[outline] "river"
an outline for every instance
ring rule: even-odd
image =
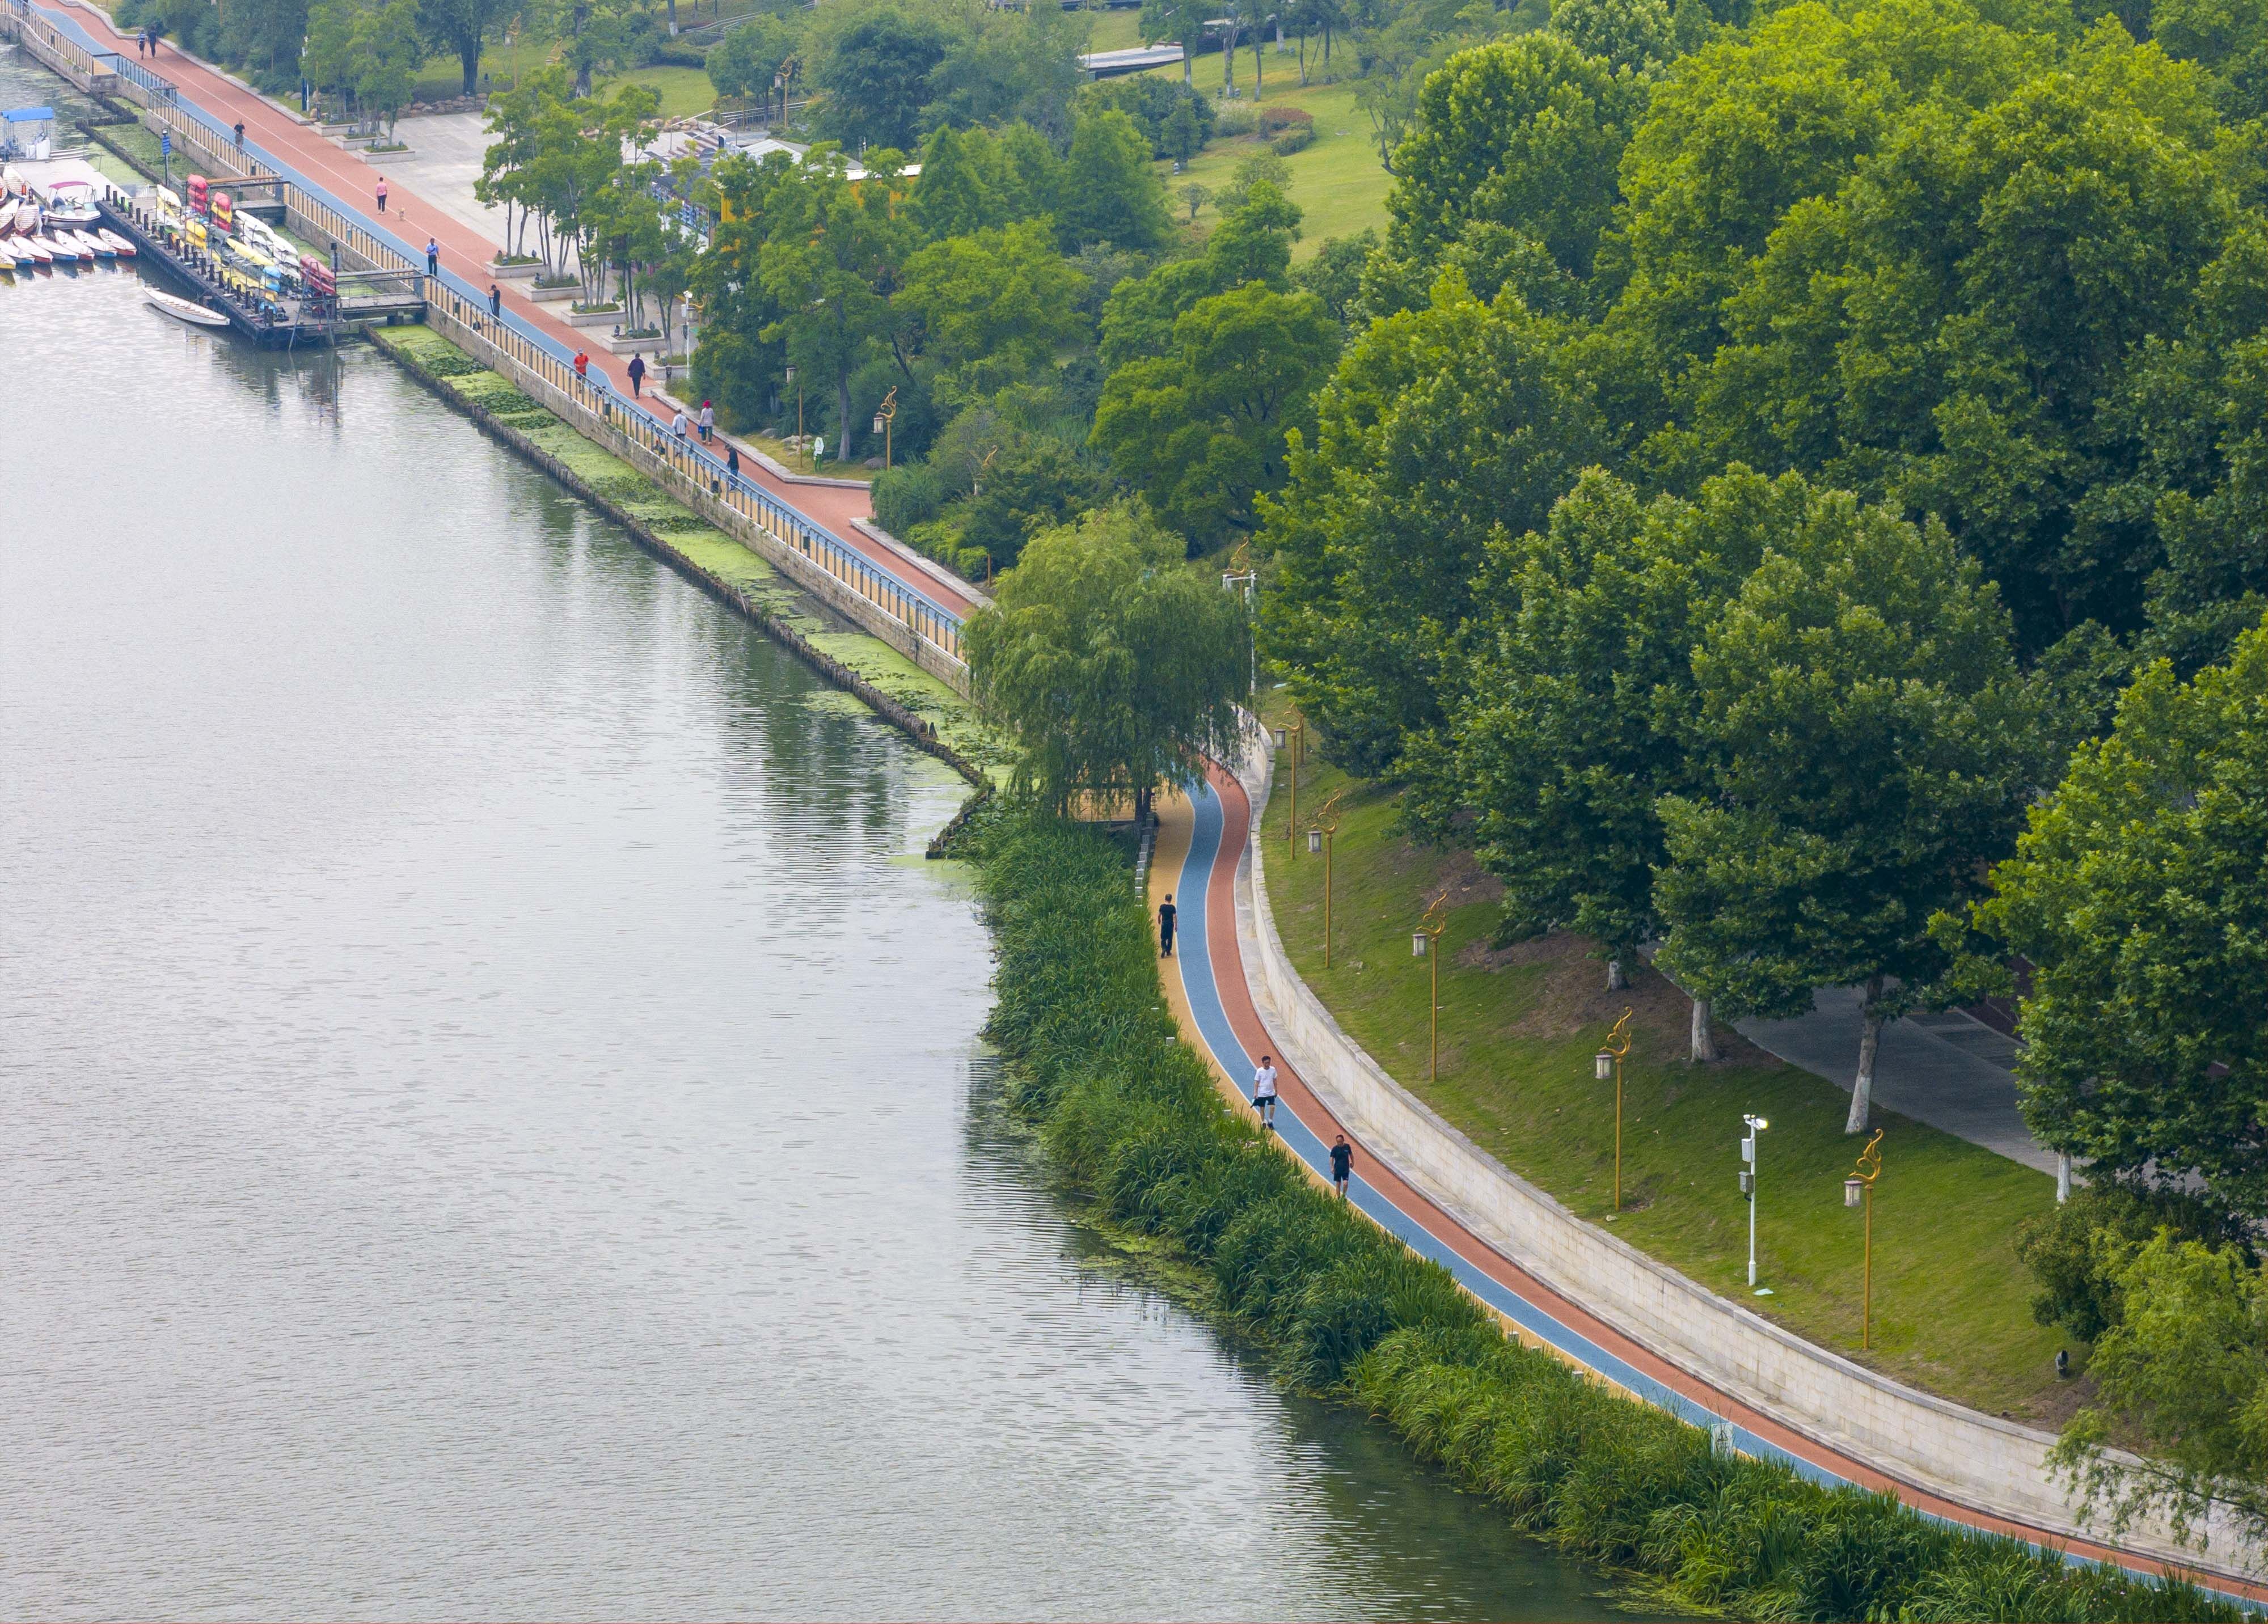
[[[1071,1222],[1001,1109],[981,1050],[988,947],[963,875],[919,856],[962,784],[364,349],[282,358],[179,327],[141,305],[133,274],[102,270],[0,288],[0,1087],[7,1102],[0,1329],[0,1614],[47,1617],[1614,1617],[1598,1582],[1427,1475],[1374,1425],[1279,1392],[1246,1354],[1134,1278]]]

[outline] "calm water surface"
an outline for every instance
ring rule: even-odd
[[[282,360],[184,329],[142,307],[133,276],[105,271],[0,288],[0,1067],[8,1188],[0,1201],[0,1613],[11,1616],[1609,1617],[1595,1583],[1417,1471],[1382,1432],[1280,1393],[1202,1323],[1097,1264],[1003,1120],[980,1053],[988,946],[962,877],[917,856],[962,786],[364,349]]]

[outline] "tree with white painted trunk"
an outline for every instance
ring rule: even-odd
[[[2010,620],[1996,592],[1936,520],[1917,527],[1889,506],[1865,507],[1849,493],[1813,490],[1747,581],[1705,624],[1691,658],[1695,703],[1688,727],[1704,785],[1660,802],[1668,860],[1658,875],[1654,900],[1669,928],[1659,964],[1728,1015],[1791,1016],[1809,1010],[1816,987],[1863,987],[1859,1065],[1846,1131],[1866,1128],[1882,1025],[1937,996],[1950,959],[1928,934],[1931,915],[1978,894],[1988,865],[2011,849],[2029,798],[2058,765],[2040,692],[2015,666]]]

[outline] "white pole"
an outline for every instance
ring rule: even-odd
[[[1750,1158],[1750,1221],[1749,1228],[1748,1285],[1753,1289],[1756,1283],[1756,1208],[1760,1194],[1758,1177],[1759,1157],[1756,1149],[1752,1148]],[[1751,1127],[1750,1142],[1752,1147],[1756,1145],[1756,1131]]]

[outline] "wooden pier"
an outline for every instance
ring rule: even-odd
[[[248,299],[224,283],[214,258],[159,227],[156,218],[135,204],[113,198],[98,203],[106,224],[129,239],[144,261],[157,264],[195,290],[201,302],[228,319],[232,329],[259,346],[275,348],[331,342],[348,329],[347,315],[336,299],[286,295],[276,302]]]

